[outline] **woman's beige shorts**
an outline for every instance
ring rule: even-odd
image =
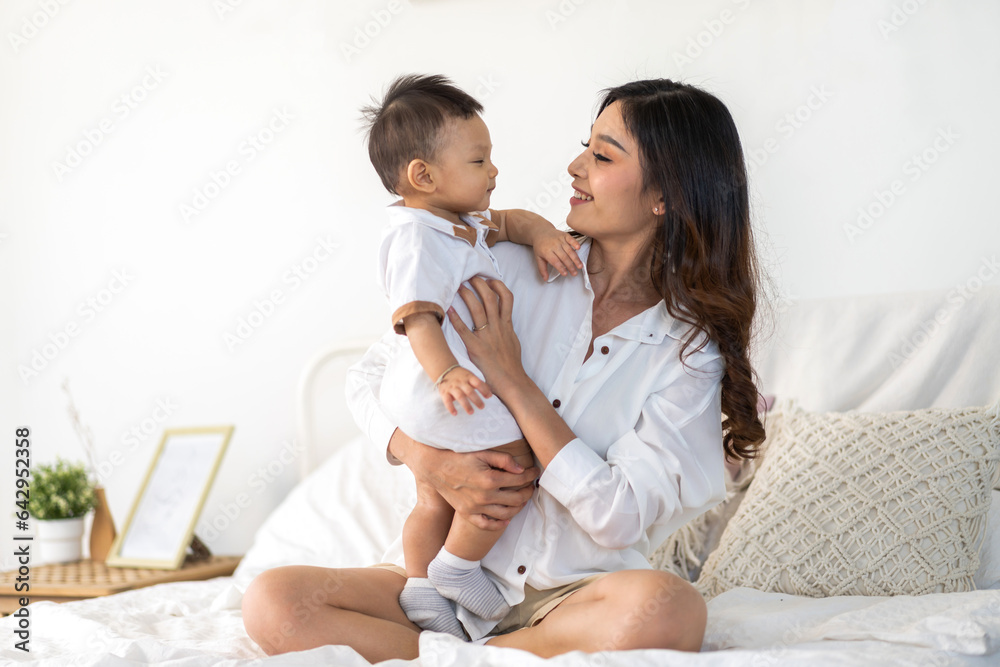
[[[598,573],[561,587],[545,590],[538,590],[526,585],[524,590],[525,600],[514,606],[504,618],[500,620],[490,635],[497,635],[511,632],[536,625],[571,594],[606,575],[606,573]],[[405,569],[390,563],[382,563],[371,566],[392,571],[401,576],[406,577]]]

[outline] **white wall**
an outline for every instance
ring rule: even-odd
[[[655,2],[651,0],[359,1],[175,0],[171,2],[7,0],[0,11],[0,296],[2,365],[0,426],[9,443],[16,424],[33,428],[34,464],[80,455],[59,385],[68,376],[103,459],[121,458],[105,480],[114,516],[122,522],[163,427],[232,422],[237,432],[203,516],[216,519],[240,492],[252,500],[209,544],[219,553],[245,552],[255,528],[294,483],[293,466],[279,464],[281,451],[294,436],[294,388],[307,358],[330,340],[382,331],[388,312],[373,282],[375,246],[388,198],[369,164],[358,128],[358,107],[401,72],[443,72],[485,102],[500,172],[495,207],[536,206],[555,221],[567,212],[565,166],[588,133],[598,89],[635,78],[666,76],[704,85],[730,105],[754,168],[753,185],[760,239],[778,295],[800,298],[941,288],[994,277],[1000,230],[995,213],[1000,7],[990,0],[955,3],[909,0]],[[282,299],[245,342],[226,344],[238,324],[275,293]],[[0,475],[0,502],[12,506],[11,473]],[[269,465],[280,474],[262,484],[255,475]],[[13,450],[5,448],[0,472],[13,469]],[[144,427],[156,433],[140,440],[127,432]],[[270,141],[257,149],[246,142],[253,134]],[[861,207],[874,216],[856,228]],[[185,217],[182,204],[205,208]]]

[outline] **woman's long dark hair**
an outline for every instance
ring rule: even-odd
[[[721,100],[695,87],[665,79],[636,81],[606,90],[598,114],[617,100],[625,125],[640,147],[645,190],[662,193],[666,209],[654,235],[650,276],[671,315],[693,327],[681,346],[681,361],[705,345],[704,335],[717,343],[726,366],[722,381],[723,443],[727,456],[735,459],[753,458],[766,433],[759,417],[756,377],[748,357],[759,286],[759,276],[750,219],[747,174],[741,145],[733,118]]]

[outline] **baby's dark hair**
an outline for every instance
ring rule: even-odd
[[[407,165],[414,159],[434,160],[439,143],[440,131],[450,118],[467,119],[483,111],[482,105],[472,97],[457,87],[444,75],[402,75],[391,83],[381,102],[361,109],[366,126],[366,138],[371,161],[388,192],[398,195],[397,185]]]

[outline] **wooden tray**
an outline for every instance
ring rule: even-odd
[[[29,580],[30,590],[26,592],[17,592],[14,588],[18,574],[17,570],[0,573],[0,613],[10,613],[17,610],[19,597],[28,597],[32,602],[46,600],[62,602],[103,596],[162,583],[182,581],[195,581],[231,575],[241,558],[234,556],[212,556],[206,559],[184,564],[180,569],[172,570],[109,567],[102,562],[84,560],[71,563],[34,566],[30,568]]]

